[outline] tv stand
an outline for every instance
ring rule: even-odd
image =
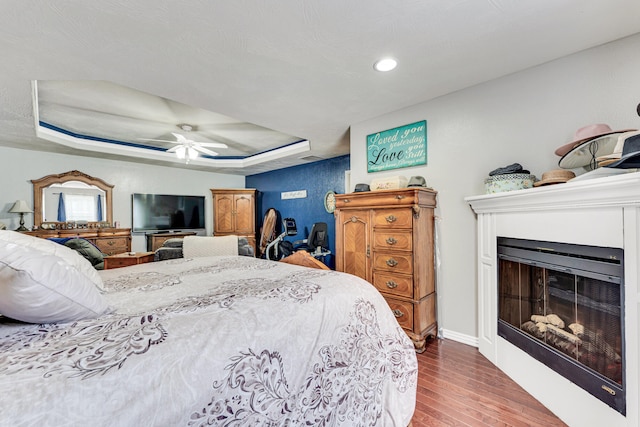
[[[198,233],[194,231],[190,232],[166,231],[155,233],[150,233],[146,234],[147,244],[147,251],[154,252],[159,248],[160,248],[165,241],[172,238],[183,238],[186,236],[194,236]]]

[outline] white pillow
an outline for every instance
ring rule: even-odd
[[[216,236],[212,237],[196,236],[188,236],[184,237],[183,248],[183,254],[184,258],[204,257],[209,256],[238,255],[238,237],[234,235],[227,236]]]
[[[48,323],[65,322],[98,317],[110,310],[104,299],[93,283],[77,270],[58,257],[35,249],[0,240],[0,314],[14,319],[32,323]]]
[[[34,248],[42,252],[60,257],[66,262],[75,268],[84,275],[102,291],[104,287],[102,279],[96,270],[87,259],[74,250],[70,248],[52,241],[14,231],[0,230],[0,241],[14,243],[26,247]]]

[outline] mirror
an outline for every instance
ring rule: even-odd
[[[70,223],[93,224],[98,227],[113,223],[112,212],[112,192],[113,186],[99,179],[75,170],[63,173],[50,175],[32,181],[34,194],[34,227],[41,228],[43,223]]]

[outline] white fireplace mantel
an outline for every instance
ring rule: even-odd
[[[617,426],[636,427],[640,425],[639,358],[640,326],[638,313],[640,300],[639,290],[640,276],[639,262],[640,252],[640,172],[566,183],[521,190],[465,198],[477,215],[478,264],[478,344],[480,352],[570,426]],[[625,294],[624,306],[627,415],[623,416],[585,391],[497,335],[497,237],[507,237],[622,248],[625,252],[624,270]]]

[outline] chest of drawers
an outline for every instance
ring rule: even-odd
[[[423,352],[427,337],[437,335],[434,254],[434,209],[436,205],[436,192],[430,189],[412,188],[336,195],[336,269],[359,276],[373,284],[384,297],[399,323],[413,341],[417,351]]]

